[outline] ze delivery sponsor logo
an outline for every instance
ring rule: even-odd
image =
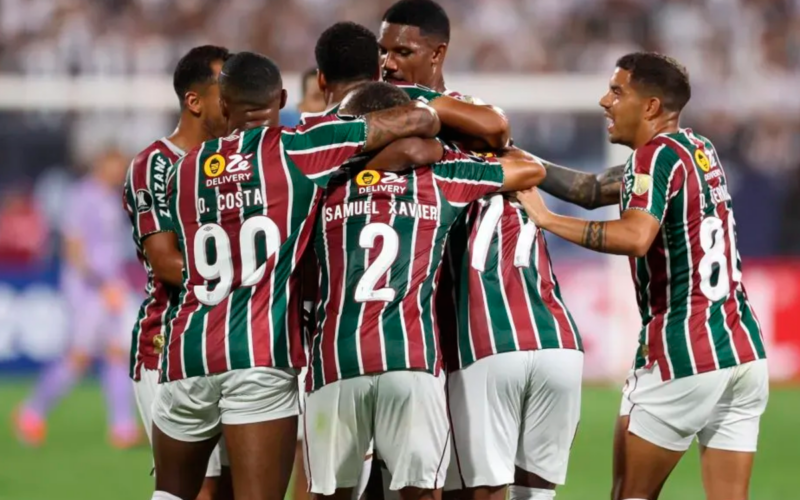
[[[238,153],[230,155],[227,159],[218,153],[211,156],[205,161],[203,169],[207,178],[205,183],[207,187],[212,187],[234,182],[238,183],[249,181],[252,176],[250,160],[254,153],[250,153],[243,155]]]

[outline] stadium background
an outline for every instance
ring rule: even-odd
[[[148,450],[114,451],[105,442],[104,410],[97,385],[90,379],[53,412],[47,444],[41,449],[26,449],[16,443],[8,419],[42,365],[62,354],[70,338],[69,317],[58,289],[60,228],[71,209],[64,201],[65,189],[105,151],[118,148],[128,157],[173,128],[177,116],[170,76],[177,58],[194,44],[213,43],[267,53],[281,65],[291,100],[282,118],[290,126],[298,121],[295,107],[300,91],[298,73],[312,67],[315,37],[335,20],[354,20],[376,30],[388,0],[0,0],[0,500],[48,500],[56,498],[149,498]],[[730,180],[745,267],[744,280],[761,321],[769,349],[773,388],[753,483],[754,500],[793,498],[800,448],[795,416],[800,409],[800,331],[800,120],[800,0],[443,0],[453,27],[446,69],[448,86],[505,108],[517,143],[545,158],[592,172],[625,160],[626,151],[606,145],[604,120],[596,105],[618,55],[637,49],[659,50],[679,58],[691,72],[694,95],[683,122],[714,140]],[[604,498],[609,488],[611,435],[619,387],[632,356],[639,325],[626,260],[589,253],[550,236],[550,248],[566,300],[586,341],[586,384],[582,425],[575,445],[568,486],[557,495],[564,500]],[[690,452],[661,497],[666,500],[702,499],[696,451]],[[131,312],[141,299],[142,275],[130,246]],[[551,199],[552,209],[582,216],[583,211]],[[616,208],[598,214],[612,218]]]

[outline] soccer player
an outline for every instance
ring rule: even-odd
[[[200,487],[207,460],[222,431],[230,461],[235,497],[240,500],[283,499],[292,468],[298,409],[297,369],[305,363],[300,326],[300,298],[297,292],[297,264],[311,236],[319,189],[355,154],[380,149],[396,139],[416,135],[431,137],[441,128],[434,111],[421,102],[359,118],[333,116],[311,126],[293,129],[277,126],[286,98],[279,70],[269,58],[244,51],[227,60],[220,73],[220,101],[231,135],[204,143],[176,162],[168,196],[171,214],[185,262],[184,285],[168,333],[162,367],[162,382],[153,411],[153,434],[156,468],[155,500],[193,499]],[[267,118],[262,126],[246,129],[247,111],[263,110]]]
[[[124,264],[127,256],[123,246],[125,235],[121,230],[125,222],[119,207],[119,189],[124,181],[126,162],[118,151],[112,150],[103,153],[95,162],[91,171],[74,185],[69,198],[69,214],[64,221],[63,231],[65,262],[61,279],[71,317],[72,339],[66,355],[45,369],[31,397],[22,404],[15,417],[15,425],[18,436],[26,444],[41,445],[46,436],[46,417],[51,408],[68,393],[82,377],[94,358],[102,357],[104,361],[100,377],[108,408],[110,441],[113,446],[123,448],[135,445],[139,439],[131,386],[127,379],[127,349],[130,344],[123,324],[129,291],[124,279]]]
[[[643,324],[634,367],[624,389],[615,445],[615,499],[655,499],[665,481],[695,437],[699,442],[704,486],[708,500],[746,500],[759,429],[759,421],[768,401],[768,376],[765,350],[760,328],[742,283],[742,265],[736,246],[735,222],[726,177],[714,146],[707,138],[679,126],[680,113],[691,97],[690,82],[684,68],[672,59],[655,53],[632,53],[619,58],[607,92],[600,101],[607,117],[610,142],[629,146],[633,151],[624,169],[620,219],[609,221],[587,221],[549,213],[537,191],[518,194],[530,217],[540,227],[567,240],[599,252],[629,256]]]
[[[341,22],[333,25],[323,32],[316,44],[315,53],[318,69],[318,85],[324,94],[327,105],[326,111],[318,114],[303,114],[304,120],[334,112],[347,94],[365,83],[380,79],[380,67],[379,46],[376,36],[368,29],[353,22]],[[506,117],[498,110],[489,106],[466,103],[420,86],[397,81],[392,81],[415,99],[427,103],[436,111],[447,134],[468,138],[482,147],[497,148],[504,146],[508,142],[509,128]]]
[[[173,164],[189,150],[212,138],[226,134],[227,124],[220,110],[217,78],[223,63],[231,55],[226,48],[208,45],[193,48],[178,62],[173,77],[173,88],[179,99],[181,112],[177,128],[170,136],[155,141],[136,156],[129,168],[124,190],[124,205],[130,219],[138,257],[147,272],[146,298],[142,304],[133,331],[130,375],[134,382],[134,393],[148,437],[152,441],[152,407],[159,380],[159,360],[169,319],[168,310],[182,283],[183,257],[177,246],[177,239],[170,216],[167,198],[167,180]],[[218,447],[209,460],[205,482],[199,498],[214,498],[221,469]]]
[[[448,391],[453,437],[453,456],[444,489],[453,497],[504,499],[508,489],[512,499],[549,499],[555,496],[555,486],[565,482],[570,449],[579,422],[583,357],[581,340],[576,326],[563,301],[553,270],[543,233],[529,219],[520,205],[496,194],[470,206],[463,221],[451,233],[448,247],[455,290],[455,318],[442,322],[447,326],[455,322],[459,328],[443,328],[444,344],[453,344],[453,354],[448,356]],[[442,70],[449,43],[449,20],[444,10],[432,0],[401,0],[388,9],[383,18],[380,41],[385,77],[410,81],[459,98],[474,100],[446,89]],[[442,316],[454,305],[440,304]],[[511,154],[527,156],[517,149]]]
[[[444,245],[450,227],[469,203],[496,191],[511,191],[539,183],[545,171],[534,159],[516,157],[484,160],[445,148],[437,141],[423,141],[432,149],[424,158],[427,164],[406,174],[380,173],[369,166],[386,164],[387,147],[360,174],[328,187],[316,229],[315,248],[321,268],[320,295],[317,310],[317,326],[312,343],[307,404],[305,417],[308,471],[312,493],[348,499],[361,471],[361,460],[371,441],[392,474],[391,490],[399,491],[402,498],[432,498],[443,482],[448,458],[448,423],[436,320],[433,304]],[[342,113],[361,114],[371,109],[401,105],[410,99],[402,90],[385,83],[370,83],[359,88],[342,103]]]

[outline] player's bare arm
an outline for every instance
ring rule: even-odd
[[[434,139],[425,139],[417,137],[410,137],[395,141],[384,148],[372,158],[365,167],[369,169],[394,172],[406,170],[415,166],[428,165],[440,161],[444,153],[444,149],[441,143]]]
[[[439,133],[441,125],[437,113],[431,107],[419,102],[412,102],[408,104],[367,114],[365,118],[367,123],[367,137],[364,151],[367,152],[379,149],[398,139],[414,136],[428,138],[433,138]]]
[[[156,279],[166,284],[177,287],[181,286],[183,279],[183,270],[184,264],[182,255],[178,248],[177,235],[170,231],[164,231],[149,235],[144,239],[143,244],[146,256],[153,270]]]
[[[595,209],[600,207],[618,204],[620,195],[621,183],[624,169],[624,165],[615,166],[599,174],[586,173],[560,166],[544,160],[540,160],[547,171],[547,179],[539,186],[542,190],[562,200],[570,202],[587,209]]]
[[[657,219],[645,211],[633,209],[626,210],[618,220],[606,221],[589,221],[550,213],[536,188],[517,192],[517,199],[521,202],[527,213],[537,226],[576,244],[598,252],[639,257],[646,255],[660,229],[660,225]]]
[[[507,119],[500,109],[492,106],[474,104],[459,100],[452,97],[444,95],[433,100],[429,104],[437,113],[443,126],[448,127],[459,133],[479,140],[483,147],[474,149],[488,149],[495,150],[506,146],[510,137],[510,127]]]
[[[509,155],[499,157],[499,161],[503,169],[504,178],[502,187],[499,191],[504,192],[518,191],[531,188],[540,184],[546,178],[546,170],[538,160],[520,155]]]

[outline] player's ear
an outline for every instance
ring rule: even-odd
[[[327,88],[327,82],[325,77],[323,73],[317,69],[317,83],[319,88],[321,92],[325,93],[325,92]]]
[[[448,47],[448,43],[439,43],[434,49],[433,53],[432,62],[438,64],[443,64],[447,51]]]
[[[228,120],[230,115],[228,106],[226,100],[221,97],[220,96],[219,102],[221,113],[223,117],[227,120],[227,118]]]
[[[194,91],[187,91],[184,96],[184,106],[192,113],[198,115],[201,113],[202,107],[199,97],[198,93]]]
[[[285,106],[287,101],[288,95],[286,89],[282,89],[281,91],[280,108],[278,109],[283,109]]]
[[[654,96],[646,99],[645,103],[644,116],[647,119],[652,119],[664,111],[662,103],[660,98]]]

